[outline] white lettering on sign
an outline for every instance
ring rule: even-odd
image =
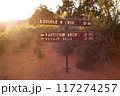
[[[43,40],[46,38],[42,37],[39,39]]]
[[[83,25],[87,25],[87,22],[83,22]]]
[[[67,21],[66,20],[65,25],[74,25],[75,23],[75,21]]]
[[[61,26],[63,23],[63,21],[61,19],[60,22]]]
[[[65,33],[62,33],[58,35],[61,37],[65,37]]]
[[[39,19],[38,23],[40,24],[53,25],[62,25],[75,26],[86,26],[90,27],[92,24],[92,22],[90,21],[76,20],[70,19],[72,20],[60,19]]]
[[[94,35],[92,31],[91,33],[88,33],[88,38],[89,40],[93,40]]]
[[[52,36],[52,34],[50,33],[48,34],[46,35],[48,36]]]
[[[41,22],[38,23],[42,23],[42,20],[38,20]]]
[[[58,22],[58,20],[43,20],[43,22],[41,23],[48,24],[57,24]]]
[[[75,21],[67,21],[67,24],[70,25],[74,25],[75,23]]]
[[[88,25],[92,25],[92,23],[90,22],[88,22]]]
[[[40,34],[40,36],[45,36],[45,34]]]

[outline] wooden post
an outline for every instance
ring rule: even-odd
[[[68,38],[67,37],[68,33],[67,35],[68,29],[68,25],[65,26],[66,36],[66,73],[70,72],[68,70]],[[67,20],[66,19],[66,21],[67,21]]]

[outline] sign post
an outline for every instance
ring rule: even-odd
[[[66,39],[66,71],[68,74],[68,35],[67,37],[68,33],[67,35],[68,29],[68,25],[65,26],[66,36],[65,35]]]
[[[65,25],[65,32],[45,32],[40,34],[40,40],[43,41],[58,42],[65,42],[66,44],[66,73],[70,72],[69,71],[68,68],[69,70],[68,65],[68,42],[70,41],[74,41],[89,40],[93,40],[93,32],[88,32],[84,31],[80,32],[68,32],[68,26],[85,26],[90,27],[92,26],[92,22],[91,21],[83,20],[75,20],[71,19],[73,20],[65,19],[50,19],[52,20],[48,19],[39,19],[38,24],[49,25]]]

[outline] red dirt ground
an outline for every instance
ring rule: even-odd
[[[118,68],[112,65],[113,64],[107,64],[110,66],[108,66],[103,70],[85,71],[78,69],[75,67],[76,63],[80,60],[80,57],[76,56],[76,54],[69,54],[68,60],[70,69],[69,72],[70,73],[66,73],[64,69],[65,68],[66,60],[65,56],[63,56],[60,54],[56,54],[56,50],[53,46],[53,44],[57,45],[54,43],[52,43],[46,42],[42,44],[42,51],[44,55],[43,58],[38,58],[36,54],[35,56],[33,49],[36,43],[32,42],[31,43],[28,47],[24,49],[20,49],[18,53],[13,53],[12,49],[16,47],[15,46],[14,44],[9,47],[8,47],[6,52],[0,56],[0,79],[3,80],[41,80],[45,79],[50,80],[86,80],[107,79],[120,79],[120,67]],[[120,65],[120,62],[119,63]]]

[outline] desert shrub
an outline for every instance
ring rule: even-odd
[[[0,54],[2,54],[4,52],[6,43],[10,42],[9,41],[8,35],[7,32],[3,32],[5,33],[0,33]]]
[[[13,42],[17,42],[19,46],[19,47],[24,48],[30,44],[31,30],[31,26],[30,28],[25,25],[18,25],[20,26],[16,26],[8,28],[7,31],[9,36],[9,40],[10,38]]]
[[[78,28],[80,27],[71,26],[70,25],[68,30],[72,32],[76,32],[77,30],[77,32],[81,30],[82,28],[83,27]]]
[[[22,48],[24,48],[30,44],[30,43],[29,39],[25,39],[21,41],[19,46]]]
[[[41,25],[33,26],[26,24],[22,24],[24,25],[18,25],[7,27],[6,31],[5,31],[1,33],[0,34],[0,48],[2,53],[2,49],[3,50],[5,45],[11,43],[9,42],[13,42],[17,44],[17,46],[20,46],[18,47],[17,48],[21,47],[19,48],[26,48],[30,43],[30,39],[31,41],[32,37],[36,37],[37,40],[36,41],[38,40],[39,41],[39,33],[42,32],[59,32],[60,30],[60,26],[48,25]],[[40,53],[39,50],[38,53]],[[39,43],[39,42],[35,42],[38,43]],[[40,49],[39,47],[38,49]]]
[[[89,64],[89,66],[94,66],[96,65],[100,67],[105,67],[108,61],[110,64],[111,60],[112,60],[116,59],[116,55],[117,55],[115,52],[116,48],[114,44],[113,43],[113,38],[110,33],[110,28],[105,28],[107,29],[102,29],[95,32],[94,31],[95,36],[94,40],[91,42],[89,42],[81,46],[76,46],[78,47],[74,48],[74,52],[81,57],[83,57],[85,62],[88,62]],[[101,33],[101,30],[105,30],[103,31]]]
[[[86,71],[86,66],[90,67],[91,69],[95,67],[92,66],[97,66],[102,67],[106,66],[107,62],[109,62],[115,58],[116,56],[115,50],[116,50],[114,45],[113,42],[113,38],[110,33],[109,30],[110,32],[110,28],[106,28],[104,29],[94,30],[94,40],[90,41],[86,41],[74,42],[70,42],[68,45],[68,52],[71,53],[69,52],[74,52],[79,56],[81,57],[79,58],[83,58],[83,61],[79,61],[76,66],[77,67],[80,69],[81,66],[83,70],[84,68]],[[65,54],[65,43],[61,44],[61,46],[59,50],[59,53],[61,53]]]
[[[4,46],[2,42],[0,42],[0,56],[4,51]]]
[[[56,51],[58,54],[62,54],[65,55],[66,53],[66,43],[64,42],[60,42],[59,44],[60,46],[58,50]],[[67,46],[68,50],[67,48],[68,54],[73,52],[73,50],[76,45],[76,43],[72,42],[68,42],[68,48]]]
[[[60,31],[65,32],[65,26],[61,26],[51,25],[38,25],[40,24],[37,25],[33,27],[35,32],[62,32]],[[81,27],[80,28],[78,27],[70,26],[68,31],[69,31],[73,32],[78,31],[85,29]]]
[[[38,26],[34,26],[34,31],[37,32],[59,32],[60,30],[60,26],[50,25],[36,25]]]
[[[114,38],[114,42],[113,43],[115,47],[120,47],[120,24],[119,24],[117,25],[116,25],[115,29]]]
[[[90,67],[89,62],[83,61],[79,61],[76,65],[76,67],[82,70],[85,70],[87,71],[90,70],[88,71],[93,70],[93,66],[91,66]]]
[[[5,49],[5,46],[11,44],[12,42],[16,42],[17,44],[20,48],[24,48],[30,44],[31,33],[33,30],[31,29],[34,29],[30,26],[26,25],[18,25],[14,26],[8,27],[7,28],[4,32],[0,33],[0,52],[3,53]]]
[[[43,56],[43,54],[41,50],[41,45],[38,46],[33,49],[33,50],[36,55],[37,53],[38,58],[42,58]]]
[[[8,33],[6,32],[2,32],[4,33],[0,33],[0,42],[9,42],[9,40]]]
[[[37,47],[39,48],[34,48],[35,55],[36,53],[38,57],[41,58],[43,57],[43,55],[41,51],[41,48]]]

